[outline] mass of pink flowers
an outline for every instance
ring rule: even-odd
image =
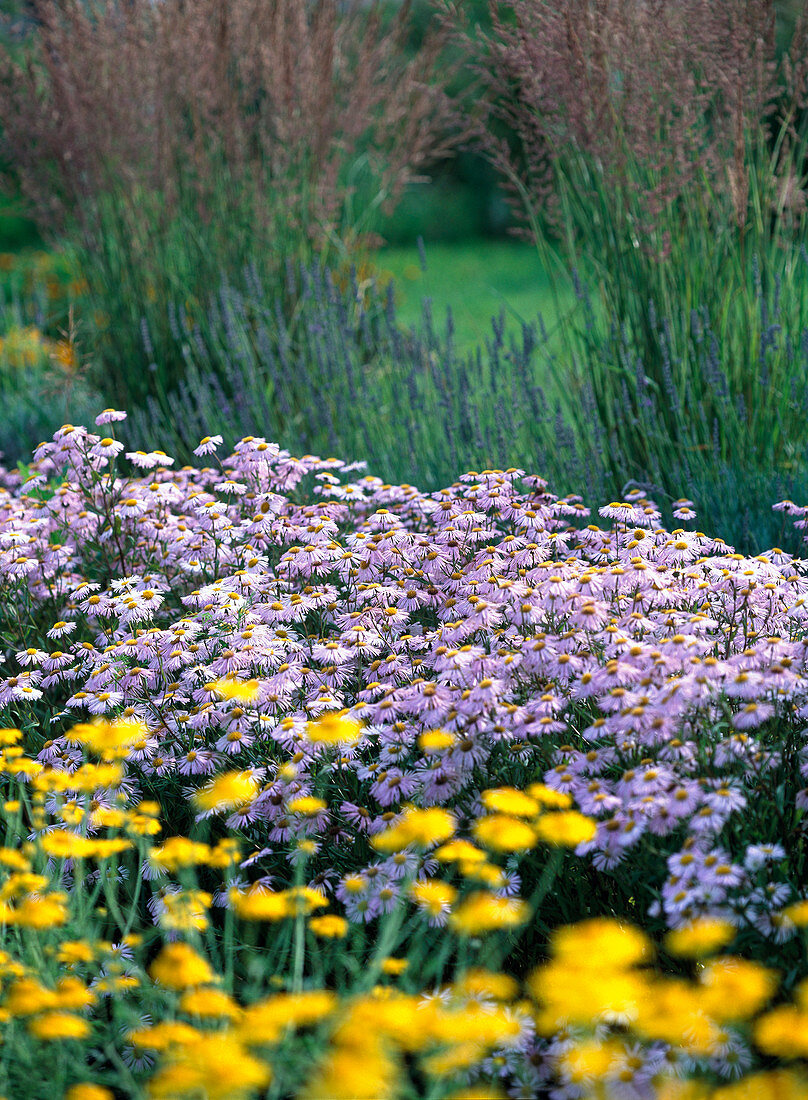
[[[309,884],[329,895],[351,921],[368,923],[394,907],[415,854],[353,856],[373,850],[358,840],[385,828],[406,804],[449,806],[461,823],[479,816],[482,789],[537,780],[566,793],[597,823],[597,834],[574,853],[594,882],[627,884],[638,918],[676,929],[703,913],[728,919],[757,942],[783,943],[798,932],[782,911],[803,896],[803,815],[808,803],[807,564],[777,549],[749,559],[701,531],[662,528],[658,507],[638,491],[591,516],[579,497],[556,497],[541,477],[518,469],[471,472],[438,493],[384,482],[335,458],[295,457],[263,438],[244,438],[222,459],[220,437],[201,441],[199,466],[181,466],[162,452],[126,451],[113,432],[125,414],[108,410],[98,418],[99,431],[66,425],[37,450],[28,480],[7,472],[0,507],[0,571],[7,614],[50,616],[49,646],[20,648],[0,682],[0,706],[21,727],[30,708],[52,707],[52,732],[38,759],[70,769],[83,755],[60,731],[98,715],[141,719],[151,732],[128,758],[124,792],[134,797],[173,784],[186,799],[217,774],[235,769],[252,774],[261,793],[224,822],[255,845],[240,869],[244,880],[279,887],[292,880],[298,840],[308,836],[317,846]],[[362,724],[359,742],[335,747],[305,737],[307,722],[332,711]],[[299,815],[288,804],[329,788],[327,809]],[[225,697],[211,685],[229,680],[255,685],[252,701]],[[499,892],[521,891],[516,856]],[[804,526],[807,509],[785,501],[777,506]],[[676,502],[678,522],[693,525],[692,502]],[[117,791],[96,792],[97,803],[113,805]],[[452,736],[421,741],[433,729]]]

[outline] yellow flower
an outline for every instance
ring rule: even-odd
[[[534,847],[537,841],[536,832],[533,827],[518,818],[502,814],[493,814],[476,820],[473,829],[476,839],[490,849],[500,852],[526,851]]]
[[[23,977],[12,984],[7,994],[4,1005],[5,1009],[13,1016],[21,1016],[32,1015],[45,1010],[55,1008],[57,1004],[57,996],[55,992],[46,988],[32,978]]]
[[[459,980],[454,983],[454,989],[459,995],[474,998],[482,997],[500,1001],[509,1001],[514,999],[518,993],[519,987],[515,979],[503,973],[494,972],[482,969],[473,969],[466,972]]]
[[[781,914],[797,927],[803,927],[808,926],[808,899],[803,899],[786,907]]]
[[[0,864],[21,871],[27,871],[30,866],[30,861],[20,850],[11,848],[5,847],[0,849]]]
[[[451,747],[456,741],[456,737],[454,734],[441,729],[435,729],[421,734],[418,739],[419,746],[422,751],[427,752],[440,751]]]
[[[648,961],[653,957],[653,950],[649,938],[637,928],[608,918],[594,918],[556,929],[552,934],[550,944],[554,957],[575,967],[605,969],[623,969]]]
[[[211,849],[207,844],[195,841],[185,837],[177,836],[166,839],[161,846],[152,848],[149,854],[149,861],[153,866],[173,873],[182,868],[208,863],[211,855]]]
[[[198,1041],[201,1034],[199,1030],[182,1021],[164,1021],[153,1026],[133,1030],[127,1033],[126,1039],[136,1047],[146,1050],[163,1051],[179,1046],[191,1044]]]
[[[93,947],[88,943],[84,941],[63,941],[59,948],[57,956],[58,961],[63,965],[68,966],[74,966],[90,962],[94,957],[95,953]]]
[[[123,811],[105,807],[101,807],[93,811],[90,818],[91,826],[96,829],[99,828],[122,828],[126,823],[126,815]]]
[[[207,892],[199,890],[188,890],[172,894],[167,894],[162,898],[165,909],[161,914],[159,920],[161,927],[169,930],[184,931],[192,930],[197,931],[203,931],[207,928],[209,923],[207,913],[212,903],[212,896]]]
[[[464,975],[454,983],[454,989],[461,997],[486,998],[495,1001],[512,1001],[519,991],[519,983],[513,978],[506,974],[499,974],[494,970],[477,970],[466,970]]]
[[[724,947],[733,939],[736,933],[735,927],[731,922],[714,917],[700,917],[684,927],[669,932],[665,938],[665,945],[670,953],[679,957],[700,958],[707,956]]]
[[[298,796],[288,802],[287,807],[289,812],[302,814],[308,816],[314,816],[327,809],[327,803],[321,799],[313,796]]]
[[[486,859],[485,853],[478,849],[469,841],[465,839],[457,839],[441,846],[433,854],[441,862],[484,863]]]
[[[338,999],[334,993],[324,990],[312,990],[299,993],[280,993],[244,1008],[236,1030],[239,1040],[249,1046],[276,1042],[288,1028],[293,1028],[310,1026],[331,1015],[338,1006]]]
[[[56,998],[55,1007],[74,1011],[88,1007],[97,1001],[96,995],[94,991],[87,988],[78,978],[70,976],[60,979],[57,983],[55,994]]]
[[[466,897],[449,918],[450,927],[460,935],[474,936],[499,929],[516,927],[526,922],[529,916],[529,908],[523,900],[517,898],[501,897],[485,892],[477,892]]]
[[[381,972],[389,976],[396,976],[401,974],[406,970],[409,965],[409,961],[405,958],[398,958],[390,956],[384,959],[381,964]]]
[[[215,976],[208,962],[185,943],[177,942],[165,946],[150,967],[149,973],[153,980],[170,989],[181,990],[188,988],[213,983]]]
[[[357,721],[346,716],[346,712],[333,712],[322,715],[317,721],[308,723],[306,730],[306,737],[311,743],[329,745],[354,745],[359,741],[362,735],[362,727]]]
[[[98,992],[112,993],[125,992],[139,987],[141,983],[139,978],[134,975],[121,975],[119,976],[111,976],[98,979],[95,986]]]
[[[787,1059],[808,1057],[808,1013],[793,1005],[781,1005],[760,1017],[754,1022],[753,1032],[755,1043],[763,1052],[774,1057]]]
[[[0,899],[5,900],[21,897],[26,894],[41,893],[49,884],[49,880],[46,876],[27,871],[20,871],[10,875],[0,889]]]
[[[777,1069],[767,1072],[760,1072],[747,1076],[735,1083],[716,1087],[710,1094],[710,1100],[808,1100],[808,1082],[804,1075],[790,1070]]]
[[[95,858],[103,860],[132,847],[132,842],[123,838],[95,839],[71,833],[65,830],[57,829],[43,835],[40,839],[43,849],[54,858],[69,859]]]
[[[246,704],[254,702],[258,698],[260,687],[258,680],[240,681],[224,678],[206,685],[207,690],[216,693],[221,699]]]
[[[776,990],[778,982],[777,972],[752,961],[733,956],[715,958],[700,969],[699,983],[703,987],[702,1002],[705,1012],[720,1023],[749,1018],[759,1011]]]
[[[291,888],[285,892],[288,896],[291,910],[294,915],[303,915],[307,916],[317,908],[327,907],[328,902],[324,895],[314,888],[306,886],[300,886]]]
[[[65,924],[68,918],[67,899],[66,894],[54,892],[41,897],[25,897],[13,908],[0,904],[0,923],[14,924],[21,927],[38,928],[46,928]]]
[[[322,916],[312,917],[309,921],[308,926],[311,931],[316,935],[323,938],[342,938],[347,934],[348,928],[348,923],[346,919],[334,914],[327,914]]]
[[[369,1034],[362,1043],[358,1040],[350,1045],[336,1045],[331,1048],[299,1095],[301,1100],[377,1100],[398,1095],[399,1068],[397,1062],[387,1051],[381,1042]]]
[[[479,1043],[472,1041],[467,1041],[460,1043],[454,1043],[447,1049],[430,1055],[422,1060],[422,1067],[429,1076],[439,1078],[452,1076],[482,1061],[486,1057],[487,1049]]]
[[[195,793],[194,800],[199,808],[206,811],[218,811],[229,810],[246,805],[256,796],[258,789],[258,782],[250,772],[246,771],[237,772],[233,771],[218,776]]]
[[[560,1064],[564,1074],[575,1084],[590,1084],[600,1080],[608,1074],[620,1049],[616,1043],[600,1042],[594,1039],[578,1041],[563,1054]]]
[[[317,908],[329,905],[326,898],[318,891],[311,887],[304,886],[291,888],[285,891],[275,892],[254,887],[245,892],[233,888],[229,893],[230,906],[240,917],[250,920],[279,920],[289,916],[307,915]]]
[[[513,1012],[502,1006],[483,1005],[473,1002],[459,1009],[445,1009],[437,1014],[431,1023],[431,1035],[435,1041],[453,1044],[469,1042],[484,1046],[491,1047],[507,1044],[518,1038],[521,1031],[520,1022]]]
[[[540,810],[539,801],[525,793],[514,788],[502,787],[483,791],[481,796],[483,804],[488,810],[519,817],[534,817]]]
[[[187,1014],[205,1018],[233,1018],[238,1016],[241,1010],[231,997],[225,993],[215,989],[206,988],[186,991],[181,998],[179,1006],[181,1011]]]
[[[458,866],[461,874],[465,877],[482,883],[492,889],[502,888],[506,880],[503,870],[495,864],[484,862],[472,861],[468,862],[461,862]]]
[[[224,837],[211,849],[208,861],[211,867],[222,869],[229,867],[238,861],[240,849],[238,839],[234,837]]]
[[[228,1033],[205,1033],[195,1042],[168,1051],[168,1064],[152,1077],[148,1085],[149,1096],[156,1100],[177,1100],[202,1096],[209,1100],[243,1100],[269,1085],[272,1075],[268,1066],[250,1054],[242,1044]]]
[[[87,793],[91,793],[99,788],[119,786],[122,780],[123,772],[119,763],[104,763],[100,764],[86,763],[71,773],[62,773],[56,777],[62,787]],[[54,772],[48,772],[40,778],[45,781],[54,776]]]
[[[565,811],[548,813],[539,818],[536,824],[536,832],[539,839],[553,846],[568,847],[575,847],[592,839],[596,832],[596,824],[594,820],[576,811]]]
[[[400,821],[372,838],[371,843],[378,850],[385,853],[399,851],[411,845],[417,845],[425,848],[441,843],[453,835],[456,827],[455,819],[448,811],[435,807],[424,809],[408,807],[404,812]]]
[[[248,920],[266,920],[270,921],[281,920],[294,915],[294,910],[291,900],[285,891],[280,892],[258,889],[254,889],[244,892],[234,888],[230,890],[228,896],[231,908],[240,918]]]
[[[105,760],[112,760],[126,757],[134,746],[148,737],[148,728],[143,722],[128,720],[119,720],[111,722],[101,720],[91,723],[79,724],[71,728],[65,735],[67,741],[81,744]]]
[[[114,1100],[114,1094],[108,1089],[102,1086],[90,1083],[83,1083],[72,1086],[65,1094],[63,1100]]]
[[[625,1014],[633,1018],[633,1030],[644,1039],[658,1040],[680,1047],[686,1052],[694,1055],[705,1056],[717,1053],[726,1036],[712,1018],[705,1013],[702,998],[697,988],[685,981],[678,979],[647,979],[642,993]],[[624,981],[633,975],[618,975]]]
[[[67,1012],[60,1012],[56,1011],[43,1014],[28,1022],[28,1031],[35,1037],[42,1040],[80,1039],[86,1038],[90,1033],[90,1025],[85,1019]]]
[[[102,1086],[90,1083],[83,1083],[72,1086],[65,1094],[63,1100],[114,1100],[114,1094],[108,1089]]]
[[[569,809],[572,805],[572,798],[568,793],[555,790],[541,783],[534,783],[529,786],[526,792],[529,796],[537,801],[541,807],[552,809]]]
[[[456,899],[458,891],[451,884],[435,880],[420,880],[412,883],[410,887],[410,893],[415,903],[431,917],[439,917],[442,913],[447,912]]]

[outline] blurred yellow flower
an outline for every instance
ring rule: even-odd
[[[516,817],[512,817],[505,814],[492,814],[477,820],[474,824],[473,831],[476,839],[491,850],[501,852],[525,851],[535,847],[537,840],[536,831],[532,826]]]
[[[215,975],[208,962],[188,945],[182,942],[166,944],[149,969],[149,974],[154,981],[170,989],[181,990],[192,987],[210,984],[215,981]]]
[[[355,720],[347,717],[344,712],[331,712],[321,716],[315,721],[308,723],[306,729],[306,737],[311,743],[329,745],[355,745],[362,736],[362,726]]]
[[[212,1033],[200,1034],[197,1041],[167,1051],[167,1064],[152,1077],[148,1084],[148,1094],[155,1100],[178,1100],[203,1096],[208,1100],[245,1100],[258,1090],[267,1088],[272,1078],[269,1066],[251,1055],[242,1043],[226,1032]]]
[[[75,725],[65,735],[67,741],[81,744],[105,760],[124,759],[136,744],[148,737],[148,728],[144,723],[130,720],[118,720],[113,722],[99,721]]]
[[[517,927],[528,920],[530,913],[528,905],[522,900],[517,898],[501,897],[485,892],[479,892],[470,895],[462,901],[449,918],[450,927],[459,935],[474,936],[500,929]]]
[[[488,810],[519,817],[533,817],[539,812],[540,806],[537,800],[524,792],[513,788],[503,787],[483,791],[481,797],[483,804]]]
[[[346,919],[340,916],[333,914],[327,914],[319,916],[313,917],[309,920],[308,925],[309,929],[316,935],[323,938],[342,938],[347,934],[348,928],[348,923]]]
[[[408,807],[399,821],[384,831],[373,836],[370,843],[378,850],[386,853],[399,851],[411,845],[415,845],[427,848],[444,841],[453,835],[456,827],[455,819],[448,811],[435,807],[424,809]]]
[[[546,813],[536,821],[536,832],[538,839],[553,846],[566,847],[575,847],[592,839],[598,829],[594,820],[574,810]]]
[[[686,925],[667,934],[664,941],[667,950],[674,955],[687,958],[703,958],[726,946],[735,936],[737,930],[731,922],[714,917],[705,916],[697,919]]]
[[[194,801],[199,808],[206,811],[222,811],[244,806],[253,800],[258,791],[258,781],[249,771],[234,771],[219,775],[194,794]]]
[[[42,1040],[83,1039],[90,1034],[91,1027],[87,1020],[70,1013],[58,1012],[47,1012],[30,1021],[28,1025],[28,1030],[33,1036]]]

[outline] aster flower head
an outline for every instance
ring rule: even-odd
[[[223,437],[220,435],[208,436],[203,438],[193,452],[198,458],[215,452],[223,443]]]
[[[95,421],[96,425],[100,426],[115,422],[123,422],[127,417],[127,412],[109,408],[104,410],[96,416]]]

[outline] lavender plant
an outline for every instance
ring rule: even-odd
[[[757,288],[758,343],[745,352],[750,374],[745,396],[735,394],[724,370],[725,340],[704,307],[691,313],[687,373],[682,372],[672,332],[679,319],[650,313],[666,368],[661,389],[649,375],[639,346],[617,316],[605,319],[580,281],[577,308],[563,320],[564,336],[548,331],[542,320],[509,329],[502,317],[492,319],[490,338],[474,355],[459,354],[453,346],[451,316],[439,323],[425,301],[421,325],[406,333],[397,322],[393,287],[382,294],[368,281],[339,286],[327,268],[288,268],[288,292],[300,305],[291,322],[253,274],[246,294],[224,284],[199,325],[190,325],[180,306],[172,311],[173,332],[186,357],[186,379],[166,408],[151,400],[146,412],[133,414],[139,432],[154,445],[171,436],[188,457],[197,436],[216,430],[230,443],[246,432],[260,433],[266,424],[285,445],[367,459],[385,478],[436,487],[449,480],[458,466],[538,465],[563,487],[582,491],[588,503],[619,494],[630,480],[652,485],[664,507],[684,495],[695,499],[736,546],[761,549],[778,541],[797,549],[793,534],[770,510],[771,500],[801,492],[805,484],[808,328],[799,311],[776,287],[765,293],[760,280]]]
[[[561,332],[569,340],[565,360],[592,383],[593,414],[613,442],[622,464],[667,466],[670,447],[678,448],[676,466],[691,464],[691,447],[714,449],[726,468],[739,467],[733,451],[739,436],[748,450],[743,464],[787,477],[801,461],[803,407],[792,393],[791,354],[770,357],[772,313],[788,332],[800,333],[806,325],[804,283],[806,124],[806,19],[802,10],[777,33],[778,5],[766,0],[650,4],[637,0],[615,2],[519,0],[491,5],[492,25],[466,28],[465,38],[482,85],[480,99],[487,109],[479,138],[508,181],[525,226],[549,264],[548,230],[560,240],[567,269],[578,270],[595,290],[603,315],[616,325],[613,352],[603,360],[574,326]],[[716,362],[706,370],[700,335],[706,313],[715,339]],[[447,5],[456,23],[462,20],[462,5]],[[649,400],[661,430],[648,426]],[[495,122],[507,122],[509,138],[498,136]],[[683,426],[683,407],[695,423]]]

